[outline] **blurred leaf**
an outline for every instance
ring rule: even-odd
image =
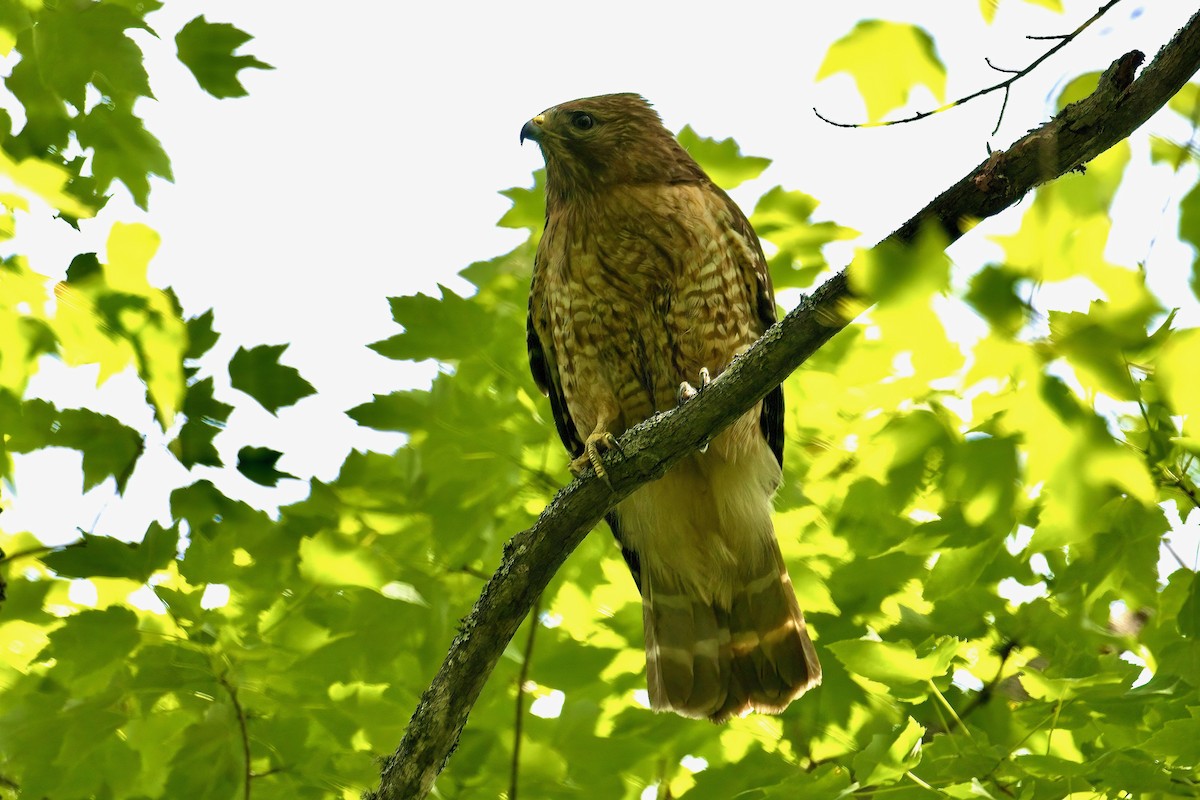
[[[248,394],[273,415],[281,408],[292,405],[301,399],[315,393],[315,389],[292,367],[280,364],[279,359],[289,345],[261,345],[248,350],[240,347],[228,364],[232,387]]]
[[[867,640],[851,640],[833,643],[828,647],[850,672],[890,686],[906,686],[916,683],[922,683],[945,674],[956,654],[959,644],[955,639],[942,639],[935,648],[923,656],[918,655],[916,650],[909,645]]]
[[[1024,276],[1002,266],[989,265],[973,276],[966,299],[989,322],[993,329],[1009,336],[1015,335],[1024,325],[1029,311],[1028,303],[1017,294],[1017,287]]]
[[[232,709],[223,702],[213,706],[212,711],[201,721],[187,727],[182,734],[183,743],[176,758],[172,762],[164,793],[165,796],[181,797],[188,796],[218,798],[231,798],[239,791],[242,779],[239,746],[231,733],[239,724]]]
[[[1183,604],[1178,613],[1177,622],[1181,634],[1194,639],[1200,639],[1200,581],[1196,577],[1195,573],[1191,573],[1189,587]]]
[[[1061,91],[1056,101],[1056,111],[1060,112],[1069,104],[1080,101],[1094,93],[1097,88],[1101,72],[1089,72],[1073,78]]]
[[[140,543],[130,543],[108,537],[83,534],[80,545],[73,545],[41,557],[41,561],[60,575],[75,578],[92,578],[99,577],[126,578],[140,582],[146,581],[157,571],[166,568],[176,557],[180,532],[174,527],[164,528],[152,522]]]
[[[199,316],[187,320],[188,349],[184,357],[190,360],[198,359],[211,349],[220,336],[213,328],[214,313],[210,309]]]
[[[898,728],[887,734],[878,734],[872,737],[870,744],[854,757],[854,771],[857,782],[864,785],[887,783],[895,780],[916,767],[921,761],[921,738],[926,729],[910,717],[902,728]]]
[[[995,15],[1000,5],[1001,0],[979,0],[980,10],[985,21],[990,24],[994,21]],[[1027,3],[1044,7],[1059,13],[1063,12],[1062,0],[1022,0]]]
[[[533,174],[534,185],[530,188],[516,187],[501,191],[500,194],[513,201],[513,207],[506,212],[497,223],[500,227],[530,230],[535,236],[539,236],[545,221],[545,169],[538,169]]]
[[[798,191],[787,191],[780,187],[773,187],[759,199],[750,220],[759,236],[777,247],[779,252],[770,259],[773,280],[776,289],[808,286],[825,265],[822,248],[830,242],[856,238],[857,232],[830,222],[812,222],[810,218],[819,204],[813,197]]]
[[[1184,85],[1178,93],[1169,100],[1168,107],[1190,120],[1194,126],[1200,124],[1200,83],[1189,83]]]
[[[185,64],[205,91],[217,98],[241,97],[249,94],[239,80],[238,71],[247,68],[270,70],[275,68],[249,55],[234,55],[237,49],[251,40],[252,36],[227,23],[209,23],[203,15],[199,15],[186,24],[175,37],[178,59]]]
[[[146,131],[141,120],[126,110],[98,105],[77,121],[77,136],[82,147],[93,149],[92,172],[100,193],[106,192],[113,180],[120,180],[129,190],[136,204],[145,210],[148,206],[150,188],[149,176],[157,176],[169,181],[174,180],[170,162],[158,139]]]
[[[210,376],[188,387],[182,409],[186,418],[177,437],[170,443],[170,449],[185,467],[190,468],[196,465],[221,466],[221,461],[213,442],[216,435],[222,431],[233,407],[215,399],[213,393],[213,380]]]
[[[1193,765],[1200,761],[1200,719],[1194,718],[1183,720],[1172,720],[1167,722],[1149,737],[1144,746],[1148,752],[1171,760],[1176,760]]]
[[[845,71],[854,79],[866,105],[868,121],[882,120],[889,112],[907,105],[911,88],[918,85],[927,87],[939,102],[944,101],[946,70],[937,54],[933,40],[925,30],[917,26],[880,20],[862,20],[856,24],[855,29],[829,48],[816,76],[817,81]]]
[[[38,67],[47,85],[79,111],[85,106],[85,89],[90,82],[103,94],[116,100],[127,110],[138,96],[152,96],[140,49],[124,32],[131,27],[151,31],[139,17],[114,3],[54,4],[39,15],[36,31],[37,48],[22,51],[37,58]]]
[[[83,409],[68,409],[58,410],[43,400],[32,400],[24,403],[6,447],[13,452],[28,452],[45,447],[65,447],[79,450],[83,458],[83,491],[90,490],[110,477],[114,478],[118,491],[123,492],[143,447],[142,436],[111,417]]]
[[[678,141],[701,166],[717,185],[726,190],[732,189],[744,182],[758,177],[771,163],[770,159],[754,156],[744,156],[733,138],[718,140],[700,136],[689,126],[684,126],[677,135]]]
[[[137,615],[127,608],[113,607],[101,610],[85,610],[68,618],[63,626],[50,633],[48,646],[41,656],[42,659],[53,658],[59,662],[57,672],[65,678],[87,672],[102,672],[127,656],[138,643]]]
[[[1197,183],[1180,202],[1180,214],[1179,235],[1181,239],[1190,243],[1197,251],[1197,256],[1192,265],[1192,275],[1190,283],[1194,295],[1200,299],[1200,183]]]

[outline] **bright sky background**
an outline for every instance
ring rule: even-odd
[[[514,4],[345,2],[333,7],[295,3],[174,0],[147,19],[163,38],[139,35],[156,100],[143,100],[138,109],[172,158],[176,183],[153,182],[150,213],[137,211],[121,188],[108,208],[80,234],[36,211],[19,219],[16,252],[30,253],[33,269],[59,280],[75,253],[102,250],[113,221],[144,221],[164,237],[150,279],[175,288],[189,316],[214,307],[221,340],[209,363],[222,365],[239,345],[292,343],[283,361],[299,368],[319,392],[274,417],[218,380],[218,398],[238,405],[217,445],[230,465],[244,444],[267,446],[284,452],[278,468],[304,478],[331,479],[351,448],[394,449],[402,439],[358,428],[343,412],[377,394],[427,383],[434,367],[386,361],[364,346],[396,333],[385,298],[448,285],[464,292],[457,270],[512,249],[524,234],[493,225],[510,205],[497,191],[527,184],[542,160],[536,146],[518,146],[518,130],[531,115],[564,100],[605,92],[636,91],[653,101],[672,131],[690,123],[702,136],[735,137],[745,152],[775,159],[763,177],[733,192],[747,211],[761,192],[777,183],[812,194],[824,203],[816,214],[862,231],[858,246],[873,244],[986,156],[985,146],[1002,147],[1049,117],[1063,75],[1100,69],[1135,46],[1152,55],[1192,13],[1189,2],[1126,0],[1080,39],[1016,86],[1000,134],[989,138],[1001,102],[998,94],[917,124],[845,131],[817,121],[811,107],[842,120],[862,120],[865,110],[848,76],[813,83],[825,47],[865,17],[915,21],[934,33],[949,73],[948,98],[965,95],[999,78],[982,61],[1021,68],[1048,47],[1023,35],[1066,33],[1096,10],[1096,0],[1068,0],[1064,16],[1014,0],[1004,0],[994,25],[984,25],[975,0],[934,4],[881,0],[812,4],[773,2],[609,2],[602,6],[532,0]],[[73,539],[76,527],[136,540],[152,518],[168,521],[168,490],[206,476],[228,494],[267,509],[306,496],[306,483],[287,480],[275,491],[256,486],[231,469],[184,471],[164,449],[169,437],[154,436],[124,498],[115,498],[110,486],[80,495],[78,452],[54,450],[18,457],[15,496],[5,489],[5,529],[33,531],[48,542]],[[1147,171],[1118,198],[1111,260],[1129,264],[1146,260],[1153,286],[1165,297],[1191,297],[1186,282],[1193,253],[1175,241],[1176,205],[1187,182],[1161,169]],[[203,93],[174,55],[174,33],[199,12],[213,22],[231,22],[257,37],[242,50],[276,66],[276,71],[242,71],[249,98],[219,101]],[[48,363],[32,389],[64,405],[87,406],[147,431],[153,426],[137,378],[121,376],[95,391],[95,371]],[[968,237],[955,248],[989,248],[985,235],[1014,228],[1020,208]],[[913,94],[913,111],[938,105],[927,91]],[[829,251],[837,267],[849,260],[852,244]],[[1181,121],[1166,119],[1177,139],[1189,135]]]

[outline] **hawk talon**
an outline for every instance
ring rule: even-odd
[[[711,377],[709,371],[706,367],[701,367],[698,374],[698,380],[699,388],[695,388],[689,382],[685,381],[681,382],[678,390],[677,399],[677,405],[682,405],[696,396],[708,386],[711,382]],[[704,442],[698,449],[698,453],[706,453],[708,448],[708,442]]]
[[[572,461],[569,466],[570,471],[577,477],[590,465],[598,476],[612,489],[611,481],[604,467],[601,452],[615,450],[623,456],[624,452],[616,437],[608,431],[594,433],[588,436],[584,446],[584,453]]]

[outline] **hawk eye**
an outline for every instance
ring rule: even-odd
[[[595,124],[594,120],[589,114],[582,112],[577,112],[572,119],[572,123],[577,129],[584,130],[590,130]]]

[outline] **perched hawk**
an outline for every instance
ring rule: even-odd
[[[633,93],[569,101],[534,116],[520,132],[540,145],[547,167],[545,232],[536,254],[528,318],[528,349],[534,379],[550,401],[557,429],[579,472],[589,464],[604,476],[600,452],[615,447],[617,435],[695,393],[689,382],[720,373],[776,320],[773,292],[763,251],[746,217],[676,141],[647,102]],[[653,708],[720,722],[751,710],[776,714],[821,679],[821,671],[771,525],[772,497],[780,482],[783,444],[783,396],[779,388],[710,443],[705,452],[693,454],[619,504],[607,518],[643,598],[649,694]]]

